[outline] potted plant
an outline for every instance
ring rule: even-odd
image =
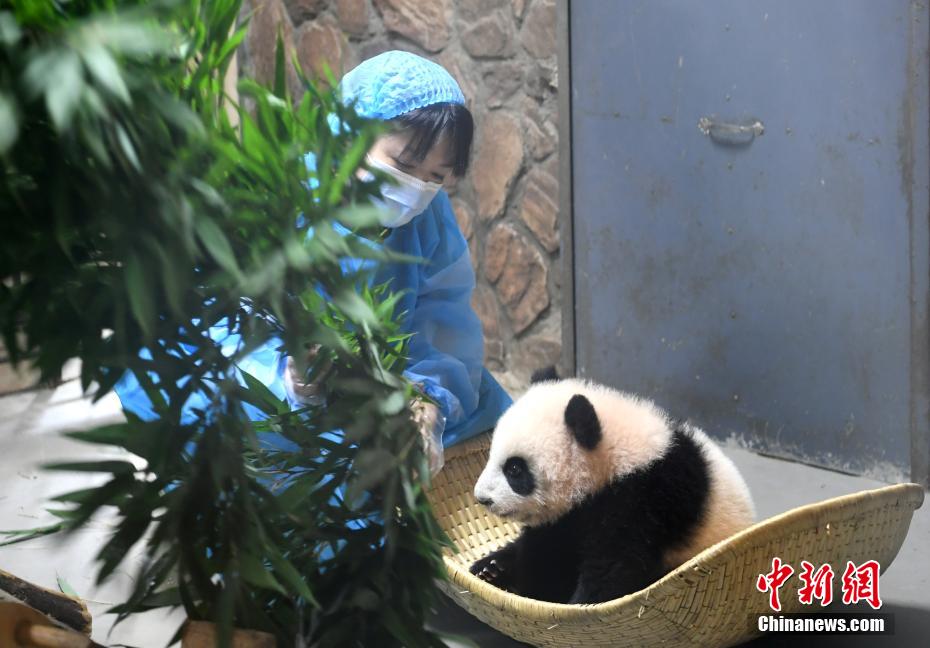
[[[71,433],[75,439],[125,448],[136,459],[54,464],[51,469],[103,473],[102,486],[58,496],[57,524],[12,537],[17,540],[78,529],[100,508],[113,509],[119,525],[99,553],[99,580],[106,580],[136,542],[144,542],[145,558],[129,598],[115,609],[120,620],[137,611],[182,604],[191,620],[215,621],[218,643],[229,646],[234,627],[271,633],[281,645],[441,646],[422,624],[435,592],[432,579],[442,576],[441,537],[416,476],[428,473],[417,435],[408,418],[413,389],[401,379],[404,340],[396,328],[393,296],[382,286],[371,286],[371,268],[390,257],[364,242],[379,235],[363,186],[354,176],[378,130],[305,79],[302,98],[288,96],[280,38],[273,87],[245,80],[238,86],[249,110],[224,95],[223,75],[243,35],[239,0],[148,2],[101,0],[63,3],[21,0],[0,8],[0,331],[12,360],[28,357],[46,378],[57,375],[66,359],[80,357],[82,386],[100,398],[127,374],[139,381],[152,401],[153,416]],[[328,406],[294,412],[239,364],[258,349],[286,349],[299,359],[310,345],[319,345],[333,365]],[[210,405],[190,412],[182,404],[195,394],[206,394]],[[232,348],[210,334],[218,325],[238,336]],[[359,236],[339,237],[330,225],[338,218]],[[341,262],[350,257],[371,262],[347,273]],[[262,442],[268,432],[287,439],[286,449]],[[327,122],[334,114],[350,128],[335,133]],[[309,170],[302,155],[312,150],[316,166]]]

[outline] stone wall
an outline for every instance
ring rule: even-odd
[[[251,0],[255,12],[239,63],[241,74],[269,80],[273,71],[275,38],[280,29],[289,50],[295,51],[303,69],[320,79],[327,63],[337,79],[361,61],[389,49],[404,49],[431,58],[446,67],[460,83],[476,122],[476,138],[471,170],[449,191],[459,224],[469,243],[478,281],[473,303],[485,330],[487,363],[510,389],[519,389],[532,369],[559,361],[561,341],[558,206],[556,15],[555,0]],[[292,74],[288,82],[298,91],[297,78]]]

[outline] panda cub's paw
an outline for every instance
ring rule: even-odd
[[[509,574],[507,555],[498,550],[481,559],[477,560],[470,568],[470,572],[479,578],[491,584],[506,590],[510,579]]]

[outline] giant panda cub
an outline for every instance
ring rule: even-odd
[[[753,523],[754,509],[747,486],[734,465],[703,431],[687,423],[674,422],[654,403],[585,380],[544,380],[535,384],[502,415],[493,434],[489,460],[474,488],[475,498],[494,514],[525,524],[519,538],[473,564],[470,571],[488,582],[516,594],[541,600],[574,604],[604,602],[640,590],[706,548]]]

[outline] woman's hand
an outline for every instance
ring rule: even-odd
[[[424,399],[416,398],[411,405],[412,412],[411,417],[419,432],[424,444],[424,450],[428,459],[431,476],[435,476],[441,469],[444,463],[440,421],[441,414],[438,407],[433,403]]]
[[[320,405],[325,401],[324,382],[332,366],[332,362],[328,361],[319,367],[314,378],[308,381],[306,377],[298,372],[293,356],[288,356],[284,376],[285,388],[290,399],[306,405]],[[314,345],[307,351],[307,363],[311,364],[317,360],[321,349],[320,345]]]

